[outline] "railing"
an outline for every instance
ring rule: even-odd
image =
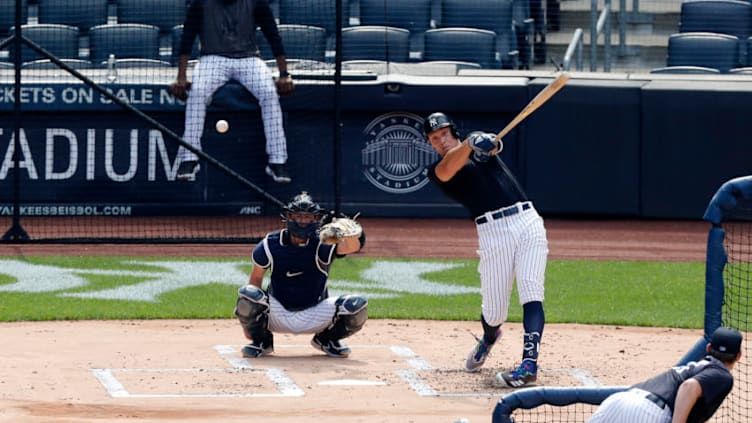
[[[604,35],[604,61],[603,70],[610,73],[611,65],[611,9],[611,0],[605,0],[605,4],[603,9],[598,15],[598,0],[591,0],[591,17],[590,40],[591,53],[590,58],[590,71],[595,73],[597,66],[597,58],[598,38],[601,33]]]
[[[575,57],[576,70],[582,71],[583,67],[583,43],[582,39],[583,31],[581,28],[577,28],[574,33],[572,39],[571,39],[564,56],[562,67],[564,71],[569,71],[571,66],[572,58],[574,55]]]

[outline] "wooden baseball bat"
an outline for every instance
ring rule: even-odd
[[[564,86],[569,79],[569,75],[567,72],[563,72],[550,83],[533,98],[517,116],[499,132],[495,139],[499,141],[505,136],[521,122],[536,110],[544,104]]]

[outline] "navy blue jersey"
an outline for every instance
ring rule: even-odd
[[[202,55],[214,54],[232,58],[242,58],[260,55],[256,39],[256,28],[259,27],[268,41],[275,57],[284,55],[284,48],[268,0],[193,0],[188,7],[179,50],[180,55],[190,54],[196,36],[199,36]]]
[[[465,206],[470,212],[473,218],[479,216],[488,211],[496,210],[528,199],[515,177],[498,156],[494,156],[486,162],[478,162],[469,159],[463,168],[458,171],[451,179],[445,182],[438,179],[434,171],[440,160],[428,167],[428,176],[446,195]]]
[[[673,368],[635,386],[644,390],[654,393],[664,399],[673,411],[679,386],[689,378],[694,378],[700,383],[702,390],[702,397],[697,400],[688,417],[687,423],[706,422],[720,406],[733,387],[733,376],[721,361],[711,356],[707,356],[702,360]]]
[[[329,269],[335,257],[336,247],[319,242],[317,237],[311,237],[305,246],[291,244],[288,233],[286,229],[269,233],[253,250],[252,259],[255,265],[271,270],[270,283],[267,289],[268,293],[278,300],[287,310],[297,311],[312,307],[328,297],[327,288],[327,282]]]

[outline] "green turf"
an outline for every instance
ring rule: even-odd
[[[238,287],[246,282],[250,266],[246,260],[227,260],[184,258],[62,257],[0,257],[0,260],[21,261],[32,267],[53,266],[54,270],[30,279],[36,292],[21,292],[8,288],[18,281],[0,268],[0,316],[0,321],[37,320],[203,318],[231,318]],[[602,261],[564,261],[550,260],[547,267],[545,311],[548,322],[694,328],[702,328],[704,304],[704,263],[670,263]],[[480,302],[477,260],[383,260],[349,257],[336,262],[331,271],[332,288],[345,292],[365,292],[367,296],[392,295],[388,298],[369,298],[369,318],[380,318],[458,320],[479,320]],[[183,262],[196,265],[205,262],[223,262],[237,271],[228,273],[216,272],[207,277],[207,282],[196,286],[178,287],[160,294],[152,301],[115,299],[79,298],[70,296],[130,287],[140,293],[141,284],[172,272],[163,262]],[[456,266],[449,269],[421,273],[420,278],[433,286],[427,293],[408,292],[424,282],[410,282],[409,273],[417,266]],[[74,287],[56,288],[56,272],[73,275],[87,283]],[[509,321],[522,321],[516,290],[511,299]],[[437,287],[472,288],[472,293],[438,294],[432,291]],[[396,271],[383,277],[367,271],[378,262],[387,262],[385,269]],[[36,288],[46,283],[54,286],[45,290]],[[396,288],[390,283],[406,282]],[[129,261],[141,261],[147,264],[134,264]]]

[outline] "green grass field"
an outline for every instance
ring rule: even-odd
[[[104,319],[231,318],[238,287],[247,282],[250,266],[247,261],[190,258],[56,257],[0,258],[0,321]],[[547,268],[545,309],[548,322],[691,328],[702,328],[704,304],[704,263],[678,263],[550,260]],[[364,293],[369,299],[369,318],[456,320],[478,320],[480,312],[480,302],[477,260],[385,260],[349,257],[335,262],[330,277],[330,295],[353,292]],[[516,291],[512,296],[509,321],[522,321]]]

